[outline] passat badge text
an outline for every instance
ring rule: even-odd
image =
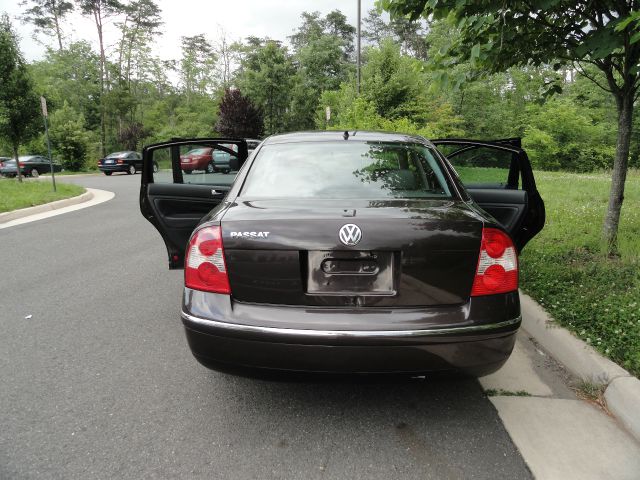
[[[250,239],[267,238],[270,233],[271,232],[258,232],[254,231],[248,232],[239,232],[231,231],[230,234],[231,238],[243,238]]]

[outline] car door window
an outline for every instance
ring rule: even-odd
[[[179,140],[146,146],[143,150],[143,159],[140,208],[143,214],[161,234],[167,248],[170,268],[182,268],[184,264],[184,254],[189,237],[202,218],[223,201],[236,176],[235,169],[241,167],[247,157],[247,146],[243,139],[199,139],[197,140]],[[239,161],[219,161],[214,165],[213,158],[217,152],[225,153],[227,159]]]
[[[165,147],[157,148],[152,151],[152,160],[157,166],[157,171],[153,173],[153,183],[176,183],[200,185],[209,185],[230,186],[233,182],[237,173],[231,160],[238,158],[237,145],[224,143],[218,144],[205,145],[198,143],[192,144],[170,145]]]
[[[545,219],[544,203],[537,190],[533,173],[527,154],[521,147],[519,139],[508,139],[489,142],[463,139],[441,139],[432,141],[446,157],[459,176],[467,192],[477,204],[501,224],[512,237],[519,251],[542,229]]]
[[[466,188],[491,188],[518,189],[521,184],[518,165],[514,152],[489,147],[460,144],[446,144],[437,146],[447,158],[458,174],[460,179]]]

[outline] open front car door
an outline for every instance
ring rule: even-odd
[[[511,138],[491,141],[483,141],[464,139],[440,139],[432,141],[449,161],[453,174],[458,176],[473,200],[484,210],[494,217],[509,233],[519,251],[543,228],[545,220],[545,210],[544,203],[537,189],[531,165],[526,153],[521,147],[520,138]]]
[[[184,267],[185,249],[190,236],[203,217],[222,202],[235,178],[237,171],[247,158],[247,144],[244,139],[222,138],[178,140],[146,146],[143,150],[143,166],[140,195],[140,208],[143,215],[157,229],[164,241],[167,248],[170,269],[179,269]]]

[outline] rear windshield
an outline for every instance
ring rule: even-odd
[[[129,152],[115,152],[111,154],[104,158],[118,158],[123,156],[127,154]]]
[[[263,146],[249,171],[241,194],[245,196],[261,198],[357,198],[372,199],[395,198],[449,198],[451,194],[439,163],[428,148],[420,144],[343,141],[339,143],[330,142],[278,144]]]
[[[202,148],[198,149],[194,149],[188,152],[187,155],[205,155],[209,153],[211,149],[209,148]]]

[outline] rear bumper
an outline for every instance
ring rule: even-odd
[[[100,171],[105,172],[126,172],[130,166],[126,164],[114,164],[112,165],[101,165],[98,167]]]
[[[195,357],[207,367],[222,370],[238,370],[250,369],[341,374],[358,373],[382,373],[415,374],[444,371],[454,371],[476,376],[486,375],[499,369],[508,358],[514,346],[515,336],[520,324],[519,305],[518,314],[510,318],[500,318],[493,322],[466,322],[462,325],[417,325],[413,328],[391,329],[362,329],[355,325],[353,329],[329,329],[318,326],[327,323],[327,316],[377,316],[384,317],[408,314],[401,311],[384,310],[378,313],[360,313],[338,309],[315,309],[263,306],[230,305],[232,311],[225,315],[220,311],[226,309],[225,301],[231,303],[228,296],[196,292],[185,289],[185,302],[181,315],[189,345]],[[201,295],[207,296],[215,307],[206,315],[190,312],[190,300]],[[283,309],[296,316],[297,328],[277,326],[282,319]],[[257,312],[264,316],[259,325],[254,320]],[[270,315],[279,315],[280,319],[268,320]],[[424,311],[433,314],[434,308]],[[474,310],[467,304],[467,311]]]
[[[207,162],[180,163],[180,168],[184,171],[201,171],[199,170],[205,171],[207,167],[208,164],[212,162],[209,161]]]

